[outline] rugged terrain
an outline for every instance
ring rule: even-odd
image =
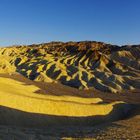
[[[112,139],[129,139],[136,140],[140,139],[139,130],[140,132],[140,108],[139,110],[140,102],[140,45],[123,46],[119,46],[97,42],[86,41],[84,42],[69,42],[65,43],[61,42],[53,42],[44,44],[24,46],[16,46],[0,48],[0,139],[5,140],[13,139],[34,140],[70,139],[74,138],[81,139],[101,139],[105,140]]]
[[[116,93],[125,90],[132,90],[140,88],[140,45],[130,46],[123,46],[121,47],[100,42],[70,42],[66,43],[58,42],[52,42],[52,43],[36,45],[24,46],[18,46],[6,48],[0,48],[0,72],[17,72],[32,80],[38,81],[51,82],[59,82],[65,85],[81,89],[94,89],[99,90],[105,92],[112,92]]]

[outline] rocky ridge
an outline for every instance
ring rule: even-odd
[[[129,90],[140,89],[140,45],[133,45],[119,46],[108,44],[102,42],[88,41],[81,42],[65,42],[67,43],[59,42],[54,42],[35,45],[35,44],[27,46],[15,46],[4,48],[0,48],[0,73],[11,73],[15,72],[19,73],[32,80],[36,81],[49,82],[53,83],[54,82],[59,82],[65,85],[73,87],[80,89],[94,89],[99,90],[105,92],[111,92],[115,93],[120,92],[124,90]]]

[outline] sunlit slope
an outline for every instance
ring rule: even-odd
[[[114,109],[113,107],[114,105],[124,103],[122,102],[117,102],[106,104],[99,104],[97,103],[102,101],[98,98],[85,98],[66,96],[61,96],[41,95],[36,93],[36,91],[40,89],[33,85],[27,85],[26,82],[21,82],[8,78],[6,78],[0,77],[0,105],[3,106],[27,112],[51,115],[64,116],[73,116],[77,117],[84,116],[106,115],[107,115]],[[121,109],[125,110],[125,103],[123,108],[123,105]]]
[[[7,72],[11,73],[16,71],[17,72],[32,80],[38,81],[49,82],[59,82],[65,85],[81,89],[96,89],[105,92],[120,92],[123,90],[129,90],[140,89],[140,45],[134,46],[125,46],[121,47],[103,43],[99,42],[70,42],[66,43],[58,42],[52,43],[27,46],[19,46],[7,48],[0,48],[0,72]]]

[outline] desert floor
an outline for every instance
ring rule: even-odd
[[[87,90],[80,90],[62,85],[58,83],[44,83],[31,81],[24,77],[18,74],[0,74],[0,140],[37,140],[70,139],[97,139],[102,140],[117,139],[124,140],[128,139],[135,140],[139,140],[140,138],[140,92],[136,90],[132,92],[126,91],[122,93],[115,94],[107,93],[102,93],[98,91]]]

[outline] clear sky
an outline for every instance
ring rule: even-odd
[[[124,44],[140,44],[140,0],[0,0],[0,46],[3,46],[19,44],[25,44],[40,43],[54,41],[77,41],[88,40],[101,41],[109,43],[121,45]]]

